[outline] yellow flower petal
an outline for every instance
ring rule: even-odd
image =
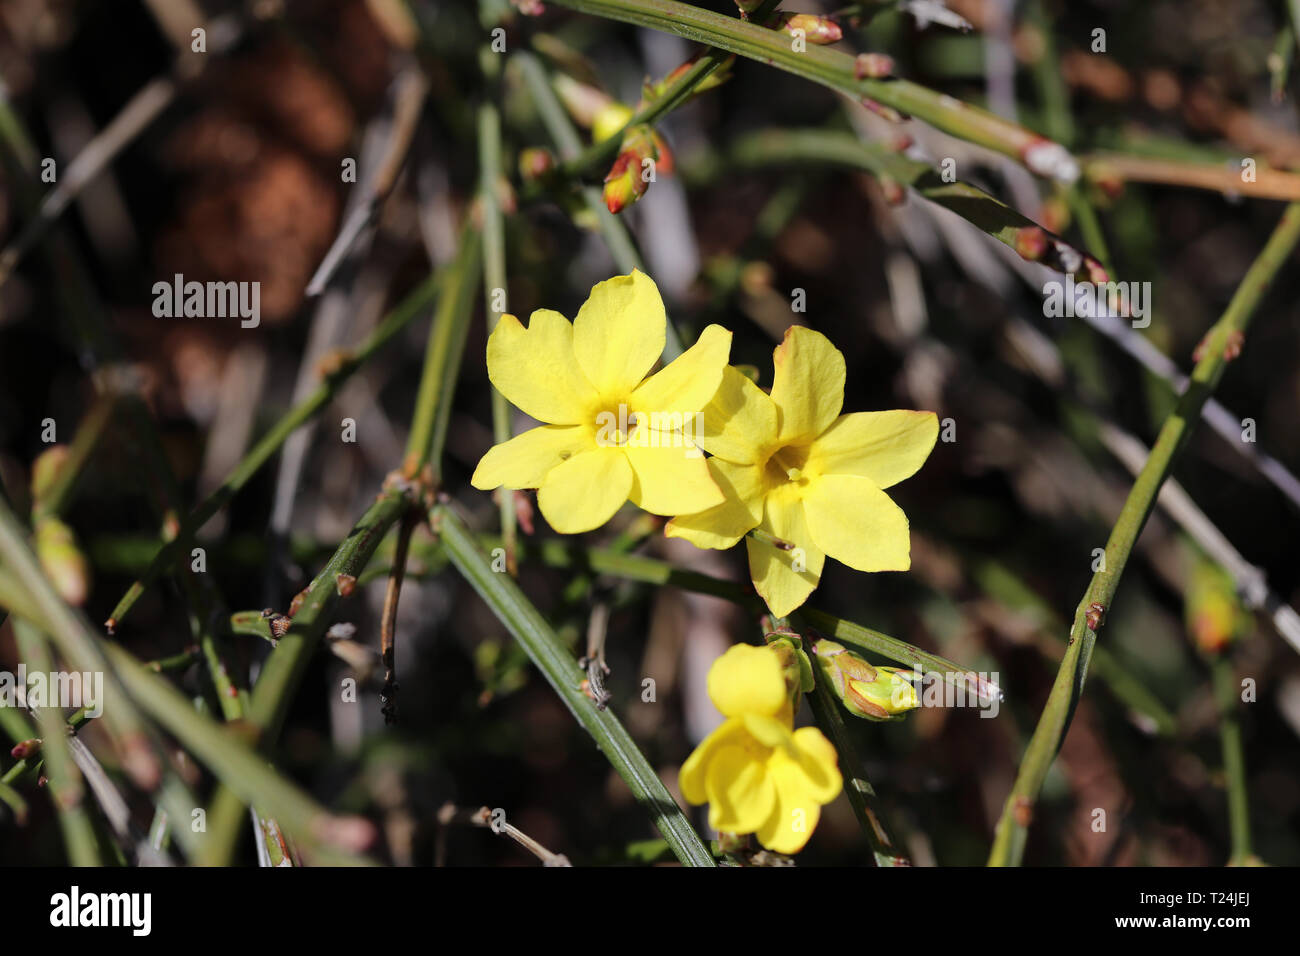
[[[724,497],[724,501],[715,507],[696,513],[679,513],[665,526],[665,536],[684,538],[699,548],[728,549],[761,521],[763,512],[762,468],[754,465],[736,465],[718,458],[709,458],[706,463],[711,476]]]
[[[815,727],[803,727],[793,732],[792,743],[795,759],[805,779],[804,784],[812,798],[823,805],[835,799],[843,786],[843,780],[839,770],[837,754],[831,742]]]
[[[501,444],[492,447],[481,459],[471,479],[473,486],[481,490],[491,490],[501,486],[511,489],[538,488],[551,470],[572,456],[595,446],[589,429],[581,426],[564,426],[546,425],[531,429]]]
[[[565,425],[592,422],[598,398],[595,388],[583,374],[575,359],[573,327],[564,316],[550,309],[533,312],[526,330],[514,315],[503,314],[487,342],[487,364],[491,382],[512,404],[541,422]]]
[[[749,714],[772,716],[780,712],[786,702],[787,694],[780,662],[775,652],[766,647],[739,644],[731,647],[712,664],[707,679],[708,693],[715,706],[727,717],[737,717]]]
[[[746,713],[740,718],[749,734],[763,746],[773,748],[790,746],[792,741],[792,734],[791,727],[780,718],[756,713]]]
[[[706,790],[710,805],[709,823],[715,830],[737,833],[753,833],[771,816],[776,801],[776,791],[773,781],[766,772],[766,754],[754,752],[753,748],[731,745],[719,748],[710,761],[706,776]]]
[[[666,333],[666,313],[657,288],[652,280],[637,269],[629,275],[614,277],[597,284],[575,318],[573,344],[579,366],[606,402],[624,400],[649,372],[663,351]]]
[[[812,481],[804,498],[804,512],[812,538],[826,554],[857,570],[869,572],[910,569],[910,538],[908,521],[903,511],[869,479],[850,475],[826,475]]]
[[[778,489],[767,496],[764,519],[760,527],[771,536],[795,546],[793,550],[783,550],[749,536],[746,541],[750,572],[756,588],[774,615],[784,617],[803,604],[817,585],[823,567],[825,554],[806,524],[803,505],[796,495],[783,489]],[[803,570],[795,571],[798,561],[802,563]]]
[[[785,754],[776,751],[768,761],[767,772],[776,794],[772,812],[756,832],[761,844],[772,851],[785,854],[793,854],[803,849],[819,821],[821,805],[806,785],[806,778],[798,764]]]
[[[773,400],[748,378],[733,367],[726,366],[717,391],[703,413],[697,438],[700,445],[713,455],[736,463],[759,463],[763,454],[776,442],[778,414]]]
[[[706,327],[695,344],[672,362],[636,387],[631,397],[630,406],[639,415],[646,413],[697,413],[708,404],[718,389],[729,355],[732,333],[721,326],[713,324]]]
[[[679,445],[683,442],[680,434],[651,432],[646,448],[634,440],[623,447],[635,477],[629,496],[634,504],[646,511],[660,515],[673,515],[709,509],[724,502],[724,495],[711,476],[705,460],[699,450],[672,446],[674,442]],[[638,429],[635,439],[640,439],[647,433]]]
[[[835,421],[842,408],[846,370],[844,357],[824,335],[808,328],[795,326],[787,329],[783,342],[774,351],[774,379],[771,395],[780,412],[779,442],[812,441]]]
[[[745,738],[748,733],[741,718],[729,718],[702,741],[683,764],[679,774],[679,783],[683,796],[689,803],[698,805],[708,802],[706,783],[708,766],[717,750],[723,746],[737,743]]]
[[[813,442],[807,464],[808,469],[818,474],[848,474],[868,478],[880,489],[886,488],[913,475],[924,462],[934,447],[938,432],[938,419],[932,412],[905,410],[874,411],[842,415]]]
[[[598,446],[571,457],[550,471],[538,490],[538,504],[549,524],[558,532],[568,534],[589,531],[607,522],[627,499],[633,483],[633,473],[624,453],[618,448]]]

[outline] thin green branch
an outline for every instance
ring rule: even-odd
[[[831,47],[808,45],[798,53],[789,35],[673,0],[554,0],[559,5],[583,12],[669,33],[761,62],[820,84],[857,100],[866,98],[923,121],[947,133],[1015,159],[1035,173],[1068,182],[1078,177],[1078,165],[1063,147],[1019,125],[945,95],[903,79],[856,78],[854,57]]]
[[[333,367],[327,370],[321,385],[308,397],[284,415],[277,423],[240,461],[217,489],[195,508],[184,521],[175,537],[157,551],[145,572],[130,587],[115,608],[106,625],[110,632],[118,625],[143,593],[178,557],[194,533],[247,483],[295,430],[329,403],[347,379],[413,320],[424,313],[438,293],[440,276],[434,273],[412,292],[352,351],[338,355]]]
[[[68,734],[61,712],[54,707],[43,706],[34,709],[42,739],[42,757],[50,795],[55,808],[68,852],[68,862],[74,866],[100,866],[101,860],[94,825],[86,804],[86,792],[82,776],[74,761],[68,740]],[[28,667],[34,672],[49,673],[54,669],[44,637],[34,625],[26,620],[16,619],[13,623],[19,650]]]
[[[478,120],[480,176],[479,194],[482,212],[483,272],[485,311],[489,336],[495,329],[503,312],[497,308],[498,296],[503,309],[508,307],[508,292],[504,222],[499,190],[508,187],[501,173],[501,115],[493,103],[480,105]],[[506,554],[507,570],[513,575],[517,573],[517,527],[514,494],[503,488],[499,494],[499,519]],[[509,402],[499,390],[490,385],[494,443],[501,444],[512,438],[511,409]]]
[[[268,748],[278,735],[311,656],[322,639],[341,595],[352,593],[355,581],[372,557],[382,538],[411,503],[405,492],[395,489],[383,492],[361,518],[301,596],[297,611],[289,619],[289,626],[262,667],[247,710],[246,721],[257,732],[260,745]],[[203,861],[207,865],[227,865],[233,854],[244,815],[242,792],[226,781],[226,787],[215,796]],[[269,803],[258,803],[259,809],[278,818],[279,814]]]
[[[843,131],[816,129],[784,130],[765,130],[740,137],[728,150],[724,161],[727,169],[784,164],[832,163],[860,169],[909,187],[923,197],[951,211],[1026,258],[1039,261],[1062,272],[1087,274],[1091,257],[982,190],[959,181],[946,182],[940,172],[925,163],[907,157],[885,143],[863,143],[856,135]]]
[[[407,477],[415,479],[426,464],[431,466],[435,483],[441,479],[441,455],[451,411],[451,400],[462,362],[470,318],[478,290],[482,248],[477,231],[468,221],[460,232],[458,257],[452,264],[439,300],[427,341],[424,365],[408,440],[403,470]]]
[[[1300,202],[1287,207],[1277,228],[1239,286],[1225,313],[1205,337],[1203,353],[1175,410],[1166,420],[1148,458],[1120,512],[1105,548],[1102,569],[1096,572],[1076,610],[1065,655],[1001,816],[988,862],[992,866],[1020,865],[1037,798],[1083,691],[1094,643],[1134,546],[1155,503],[1158,492],[1200,416],[1202,408],[1223,376],[1229,356],[1239,351],[1251,319],[1270,282],[1292,252],[1300,236]]]
[[[461,520],[446,506],[437,506],[430,512],[430,521],[445,545],[451,561],[521,645],[580,724],[584,727],[641,803],[682,864],[707,867],[715,865],[711,854],[612,710],[599,708],[580,690],[582,671],[542,616],[510,576],[493,572],[490,560]]]
[[[1231,839],[1230,865],[1245,865],[1252,858],[1252,848],[1249,800],[1240,718],[1241,690],[1230,656],[1226,653],[1217,653],[1210,660],[1214,693],[1219,714],[1219,725]]]

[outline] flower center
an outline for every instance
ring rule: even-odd
[[[807,485],[809,477],[805,470],[810,449],[807,445],[790,445],[779,448],[768,457],[765,469],[769,481],[777,485],[790,483],[802,486]]]
[[[619,405],[599,411],[596,416],[596,441],[597,445],[622,447],[627,445],[635,434],[638,426],[638,415],[631,411],[624,402]]]

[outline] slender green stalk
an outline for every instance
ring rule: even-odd
[[[112,417],[118,398],[115,394],[107,393],[97,398],[77,430],[64,459],[57,469],[51,482],[32,503],[32,519],[34,524],[43,518],[60,514],[69,504],[87,461],[97,445]]]
[[[382,538],[411,503],[403,491],[386,490],[362,516],[334,554],[304,592],[297,612],[290,618],[290,626],[262,667],[245,717],[246,725],[255,729],[261,747],[269,747],[277,737],[313,652],[320,644],[342,592],[351,592],[356,580],[373,555]],[[209,836],[202,860],[207,865],[227,865],[232,857],[244,817],[242,793],[225,780],[226,786],[217,792],[209,819]],[[258,804],[259,809],[275,817],[280,816],[270,804]]]
[[[28,619],[42,626],[66,661],[81,672],[104,672],[104,718],[122,749],[124,765],[134,780],[148,791],[156,786],[160,776],[160,765],[147,734],[145,724],[106,661],[100,643],[83,614],[69,607],[59,596],[41,569],[38,560],[28,545],[24,530],[5,503],[0,500],[0,562],[10,581],[25,593],[23,600],[31,610]]]
[[[1006,155],[1025,164],[1032,172],[1071,182],[1078,176],[1078,166],[1063,147],[1017,124],[907,80],[855,78],[855,57],[830,47],[810,45],[797,53],[789,35],[673,0],[556,0],[558,5],[591,14],[673,34],[760,62],[813,81],[855,99],[867,98],[924,121],[949,134]]]
[[[546,70],[536,56],[522,51],[513,57],[521,66],[539,114],[562,158],[574,158],[581,151],[581,141],[576,130],[555,93]],[[617,267],[624,273],[646,269],[630,233],[621,219],[610,212],[605,203],[600,188],[583,185],[580,190],[586,204],[604,238]],[[683,352],[684,347],[674,324],[668,321],[663,360],[669,363]]]
[[[832,691],[819,667],[814,663],[812,668],[815,684],[813,691],[807,698],[817,724],[832,742],[838,755],[844,791],[872,850],[874,864],[881,867],[909,866],[910,862],[904,853],[894,845],[874,805],[876,794],[865,774],[861,757],[841,713],[841,704]],[[801,623],[796,614],[791,623],[798,629]],[[804,646],[806,651],[810,642],[805,639]]]
[[[1206,336],[1203,353],[1174,412],[1167,419],[1120,512],[1105,548],[1102,570],[1096,572],[1076,610],[1068,646],[1042,714],[1028,746],[999,823],[988,863],[992,866],[1017,865],[1021,862],[1034,807],[1049,769],[1062,742],[1084,686],[1100,619],[1110,608],[1121,577],[1137,539],[1154,505],[1158,492],[1200,416],[1202,408],[1222,377],[1228,360],[1224,354],[1231,340],[1234,355],[1270,282],[1300,240],[1300,203],[1288,205],[1277,228],[1241,283],[1223,316]]]
[[[1252,857],[1252,847],[1248,789],[1247,785],[1244,750],[1239,716],[1241,703],[1240,686],[1230,657],[1225,653],[1218,653],[1210,661],[1213,687],[1219,714],[1219,724],[1224,773],[1226,783],[1231,841],[1230,865],[1243,865]]]
[[[130,587],[115,608],[106,625],[111,633],[147,588],[176,560],[194,533],[250,480],[296,429],[327,405],[349,377],[413,320],[424,313],[439,291],[440,277],[435,273],[406,297],[371,333],[357,348],[341,356],[315,391],[281,418],[277,423],[240,461],[217,489],[195,508],[184,521],[174,538],[158,550],[145,572]]]
[[[1089,256],[977,187],[958,181],[946,182],[940,173],[924,162],[910,159],[885,143],[864,143],[851,132],[816,129],[787,130],[764,130],[739,138],[726,153],[726,169],[784,164],[830,163],[862,169],[909,187],[925,198],[957,214],[993,238],[1028,257],[1064,272],[1087,274]]]
[[[494,104],[484,103],[479,110],[480,199],[482,212],[483,270],[485,310],[489,336],[495,329],[502,313],[497,307],[499,297],[502,308],[508,308],[504,222],[499,193],[501,179],[501,122],[499,112]],[[517,573],[517,527],[514,494],[503,488],[499,494],[499,517],[508,570],[512,575]],[[501,444],[512,438],[511,409],[508,401],[500,391],[490,385],[494,443]]]
[[[550,567],[587,570],[654,585],[675,587],[733,601],[756,615],[766,613],[766,608],[750,586],[678,567],[667,562],[639,555],[623,554],[607,549],[575,547],[562,540],[552,539],[537,543],[521,544],[521,560],[539,560]],[[862,647],[921,672],[941,674],[945,682],[970,688],[985,700],[1002,699],[1002,690],[988,679],[945,658],[883,633],[821,611],[805,607],[799,612],[808,624],[836,640]],[[481,539],[488,547],[495,547],[498,540],[484,535]]]
[[[580,724],[584,727],[639,801],[683,864],[704,867],[716,865],[709,851],[617,717],[608,709],[601,710],[579,689],[583,672],[557,636],[512,578],[492,571],[490,560],[461,520],[448,507],[438,506],[430,512],[430,521],[445,545],[451,561],[521,645]]]
[[[25,824],[28,814],[28,807],[26,801],[20,793],[3,780],[0,780],[0,801],[8,806],[14,817],[14,822],[20,826]]]
[[[86,794],[82,776],[72,755],[63,718],[59,710],[51,706],[35,707],[35,714],[43,741],[42,754],[50,795],[56,810],[68,853],[68,862],[74,866],[99,866],[101,862],[95,828],[85,801]],[[26,620],[17,619],[13,622],[20,653],[30,669],[35,672],[48,673],[54,670],[44,637],[36,627]]]
[[[425,359],[404,461],[404,474],[415,479],[426,463],[431,466],[435,482],[441,478],[441,454],[451,410],[451,399],[461,367],[471,313],[477,295],[482,246],[476,229],[467,222],[461,231],[458,256],[452,265],[441,293],[427,341]]]
[[[579,179],[605,170],[616,156],[625,131],[634,126],[652,124],[691,99],[699,85],[706,79],[732,60],[734,54],[714,49],[703,51],[691,66],[668,85],[661,94],[643,105],[618,133],[590,145],[579,154],[564,161],[555,171],[560,179]],[[761,24],[779,4],[780,0],[765,0],[748,16],[751,21]]]
[[[161,724],[167,727],[187,749],[217,774],[242,800],[262,806],[288,829],[308,853],[314,853],[322,863],[365,863],[359,853],[374,839],[373,827],[365,820],[335,816],[267,765],[235,733],[195,711],[190,701],[163,679],[140,664],[128,652],[114,644],[106,644],[108,655],[130,693]]]

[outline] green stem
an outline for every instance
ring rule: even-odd
[[[342,591],[352,591],[347,578],[357,578],[371,558],[383,537],[410,504],[404,493],[387,490],[371,505],[307,589],[287,631],[264,663],[247,709],[246,723],[256,730],[261,747],[268,748],[278,736],[297,687],[301,681],[312,654],[322,640]],[[205,848],[203,862],[207,865],[227,865],[233,855],[245,814],[239,791],[227,782],[214,799],[209,821],[210,836]],[[279,818],[280,814],[270,804],[258,803],[259,811]]]
[[[425,359],[406,451],[404,473],[414,479],[426,464],[431,465],[435,482],[441,478],[441,454],[451,410],[451,399],[462,363],[470,317],[477,293],[482,247],[477,231],[468,221],[461,231],[458,256],[451,269],[440,297],[427,341]]]
[[[587,147],[578,154],[562,162],[556,171],[557,177],[563,179],[579,179],[605,170],[615,158],[626,130],[635,126],[652,124],[691,99],[697,87],[706,79],[732,59],[733,54],[715,49],[702,52],[693,65],[665,88],[661,94],[642,106],[619,132]],[[781,0],[765,0],[748,16],[752,22],[762,24],[779,4]]]
[[[1200,417],[1202,407],[1218,385],[1226,366],[1225,348],[1230,337],[1242,338],[1266,289],[1300,238],[1300,202],[1288,206],[1272,236],[1246,275],[1222,317],[1206,336],[1203,353],[1177,406],[1165,422],[1147,460],[1128,496],[1107,542],[1101,570],[1095,573],[1075,612],[1070,641],[1045,707],[1023,758],[1016,779],[999,822],[989,860],[991,866],[1020,865],[1035,804],[1082,693],[1099,622],[1094,606],[1109,611],[1122,574],[1138,537],[1156,501],[1157,494]]]
[[[539,612],[510,576],[493,572],[490,561],[461,520],[448,507],[438,506],[430,512],[430,521],[446,546],[451,561],[525,650],[580,724],[584,727],[643,806],[682,864],[697,866],[714,866],[713,857],[623,726],[609,709],[600,710],[580,689],[582,671]]]
[[[218,488],[194,509],[182,524],[175,538],[159,549],[143,575],[132,584],[115,608],[107,624],[110,631],[117,626],[143,593],[177,558],[193,534],[244,486],[270,458],[295,430],[328,404],[348,378],[413,320],[424,313],[438,292],[440,277],[436,274],[431,276],[395,307],[359,346],[342,357],[315,391],[291,410],[249,451]]]
[[[68,862],[74,866],[100,866],[101,862],[95,828],[85,802],[86,794],[82,776],[75,763],[68,741],[68,734],[61,712],[55,707],[44,706],[35,709],[42,740],[42,756],[51,799],[55,807],[68,852]],[[25,620],[15,619],[13,625],[20,652],[32,672],[49,673],[54,668],[43,636],[34,625]]]
[[[868,98],[910,116],[914,116],[951,135],[980,145],[1024,163],[1031,171],[1069,182],[1078,177],[1078,166],[1064,148],[1023,127],[948,96],[903,79],[856,79],[853,56],[829,47],[810,45],[798,53],[788,35],[673,0],[554,0],[557,4],[574,10],[669,33],[761,62],[820,84],[855,99]]]
[[[485,309],[489,336],[495,330],[502,313],[495,306],[499,296],[504,308],[508,308],[507,297],[506,253],[503,215],[498,191],[503,181],[501,177],[501,124],[499,111],[494,104],[484,103],[479,110],[480,199],[482,211],[483,273]],[[517,571],[517,532],[514,494],[506,489],[499,491],[499,518],[506,555],[507,569],[513,576]],[[490,385],[494,443],[501,444],[512,438],[511,409],[508,401],[500,391]]]
[[[562,158],[569,159],[578,155],[582,147],[578,134],[553,89],[547,72],[539,60],[530,53],[520,52],[513,57],[521,67],[539,114]],[[601,233],[618,268],[625,274],[645,268],[630,234],[621,219],[610,212],[605,204],[601,189],[584,185],[580,189],[585,202]],[[674,324],[670,321],[667,326],[664,359],[667,363],[680,355],[684,349]]]
[[[1240,688],[1230,657],[1220,652],[1210,661],[1215,697],[1218,708],[1222,755],[1227,794],[1232,847],[1229,865],[1243,865],[1252,855],[1251,828],[1243,742],[1239,717],[1240,699]]]
[[[998,241],[1061,272],[1087,274],[1088,255],[977,187],[958,181],[949,182],[928,164],[906,157],[888,144],[863,142],[853,133],[834,130],[806,129],[756,131],[737,140],[726,153],[726,169],[785,164],[831,163],[867,171],[878,177],[887,177],[915,190],[921,196],[953,212]],[[1042,233],[1042,244],[1027,245],[1026,228]]]
[[[873,804],[877,794],[863,772],[863,762],[841,712],[841,703],[829,687],[820,667],[813,663],[814,691],[807,698],[817,724],[834,744],[839,759],[844,791],[872,850],[873,858],[877,866],[884,867],[908,866],[910,862],[904,853],[895,847]],[[809,641],[804,639],[804,647],[811,657]],[[800,624],[797,614],[793,622],[797,629]]]

